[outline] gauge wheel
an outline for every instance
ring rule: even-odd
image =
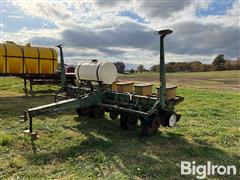
[[[120,116],[120,125],[122,129],[129,130],[136,128],[138,120],[138,117],[134,114],[126,113],[122,113]]]
[[[151,136],[156,134],[160,126],[161,122],[161,117],[157,115],[154,115],[151,119],[150,117],[150,121],[142,120],[141,123],[141,134],[145,136]]]

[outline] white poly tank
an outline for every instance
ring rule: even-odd
[[[117,75],[117,70],[114,64],[110,62],[100,62],[96,60],[92,60],[91,62],[83,62],[78,64],[75,68],[75,76],[77,80],[81,80],[98,81],[102,81],[104,85],[105,84],[111,84],[116,81]]]

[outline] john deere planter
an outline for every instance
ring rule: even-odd
[[[124,129],[128,130],[133,129],[137,126],[138,120],[140,123],[141,133],[146,136],[153,135],[157,132],[160,126],[169,127],[174,127],[181,116],[174,111],[174,107],[179,103],[182,102],[184,98],[179,96],[168,96],[165,77],[164,43],[164,37],[173,32],[168,29],[155,32],[156,35],[160,36],[160,72],[159,76],[160,80],[160,87],[158,90],[158,95],[152,95],[149,89],[153,87],[148,85],[148,91],[143,91],[146,95],[140,95],[133,92],[125,92],[120,83],[119,84],[119,88],[112,90],[112,84],[116,81],[117,71],[113,63],[107,62],[100,62],[96,60],[89,62],[84,62],[77,65],[75,70],[75,74],[77,81],[76,86],[69,85],[66,83],[66,79],[64,69],[61,72],[61,87],[56,94],[54,103],[25,110],[23,118],[29,121],[29,132],[33,135],[33,117],[59,112],[66,112],[70,109],[75,109],[77,114],[80,116],[88,115],[93,118],[102,118],[106,112],[109,113],[111,119],[116,119],[119,115],[120,122],[120,126]],[[61,64],[64,64],[63,52],[61,46],[57,46],[60,48]],[[130,82],[128,86],[132,86]],[[121,92],[117,90],[121,88]]]

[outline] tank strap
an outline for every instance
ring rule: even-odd
[[[5,58],[5,73],[7,73],[7,57],[8,59],[7,53],[7,49],[5,44],[3,44],[5,51],[5,56],[4,54]]]
[[[54,60],[55,62],[54,56],[54,52],[52,48],[48,48],[51,50],[52,54],[52,74],[56,73],[54,71]]]
[[[100,62],[97,67],[96,73],[97,79],[98,82],[99,80],[99,73],[98,72],[100,67],[102,63],[103,62]]]
[[[25,59],[24,49],[20,44],[19,46],[17,45],[21,50],[22,52],[22,72],[24,75],[24,70],[25,68],[24,67],[26,66]],[[27,70],[27,66],[26,69],[26,73],[28,74]]]
[[[22,56],[10,56],[8,55],[7,57],[9,58],[17,58],[22,59]],[[29,59],[38,60],[37,56],[35,59],[35,57],[31,57],[25,56],[25,59]],[[42,60],[47,60],[48,61],[53,59],[51,58],[39,58]],[[2,56],[5,57],[6,57],[6,56],[7,55]]]
[[[37,49],[38,55],[38,74],[40,74],[40,51],[38,47],[34,47]]]
[[[24,50],[22,46],[20,45],[18,45],[14,43],[20,50],[22,53],[22,58],[21,56],[22,60],[22,72],[24,75],[24,67],[25,63]]]

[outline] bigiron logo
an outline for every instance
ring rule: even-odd
[[[218,165],[212,164],[209,160],[206,164],[202,165],[198,165],[195,161],[190,162],[188,161],[181,161],[181,175],[192,175],[196,176],[197,179],[204,179],[208,176],[220,175],[224,176],[229,175],[233,176],[237,174],[237,171],[236,166],[232,165],[228,165],[226,166],[222,165]]]

